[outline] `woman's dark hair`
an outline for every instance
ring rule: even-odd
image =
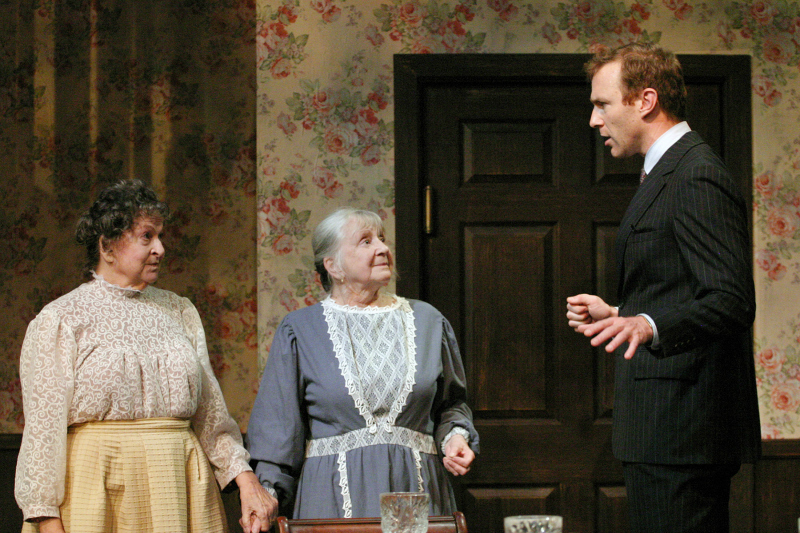
[[[77,242],[86,248],[86,262],[83,275],[90,276],[92,270],[96,268],[100,258],[100,239],[102,239],[104,248],[108,248],[120,239],[141,217],[150,217],[165,221],[169,214],[168,206],[159,200],[154,191],[146,186],[141,180],[123,180],[103,190],[89,209],[78,221],[75,234]]]

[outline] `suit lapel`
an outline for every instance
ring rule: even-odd
[[[691,131],[686,134],[667,150],[648,175],[644,181],[638,188],[621,221],[616,240],[616,253],[620,284],[621,290],[624,277],[624,264],[623,260],[627,241],[639,221],[659,194],[666,184],[666,180],[689,149],[703,142],[697,133]]]

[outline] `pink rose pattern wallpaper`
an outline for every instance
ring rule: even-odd
[[[754,272],[758,293],[754,354],[757,371],[764,439],[800,438],[800,221],[800,9],[797,2],[644,0],[638,2],[522,0],[177,0],[173,2],[113,2],[30,0],[0,0],[0,230],[0,306],[6,339],[0,348],[0,432],[21,432],[23,423],[18,375],[19,350],[27,324],[46,303],[77,286],[82,255],[72,239],[73,224],[98,190],[120,178],[143,177],[170,203],[175,216],[167,228],[167,263],[158,285],[191,298],[203,317],[214,366],[232,413],[244,430],[274,329],[286,313],[325,297],[313,270],[310,241],[313,226],[338,205],[372,208],[385,220],[390,243],[394,238],[393,53],[587,53],[597,45],[643,40],[657,43],[678,52],[752,55]]]
[[[231,411],[244,430],[258,383],[255,238],[256,218],[255,63],[255,2],[235,0],[150,2],[113,2],[20,0],[0,2],[0,194],[0,312],[4,337],[0,347],[0,433],[21,433],[23,422],[18,366],[21,345],[28,323],[44,305],[80,284],[84,253],[74,242],[74,225],[100,189],[122,178],[139,177],[150,183],[169,204],[174,217],[166,224],[164,239],[167,251],[158,286],[190,298],[203,318],[211,359]]]
[[[394,240],[392,55],[396,53],[587,53],[598,44],[614,45],[639,40],[657,43],[679,53],[746,54],[752,56],[752,81],[754,157],[754,272],[758,294],[754,355],[757,371],[764,439],[800,438],[800,282],[800,112],[800,6],[784,0],[740,1],[642,0],[634,3],[606,0],[568,2],[548,0],[257,0],[257,207],[259,358],[263,364],[276,326],[287,312],[313,303],[324,295],[313,272],[310,236],[316,223],[337,206],[350,205],[375,210],[385,219],[390,242]]]

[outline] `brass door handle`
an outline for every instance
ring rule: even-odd
[[[428,185],[424,189],[424,230],[426,235],[433,235],[433,190],[432,186]]]

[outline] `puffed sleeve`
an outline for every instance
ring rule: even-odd
[[[248,445],[258,478],[267,489],[274,489],[282,506],[293,501],[297,482],[304,459],[307,425],[302,406],[303,394],[299,368],[296,338],[287,316],[276,331],[250,418],[247,434]]]
[[[25,424],[17,465],[15,481],[15,496],[26,520],[38,517],[60,517],[59,507],[63,501],[65,488],[67,430],[69,409],[72,401],[74,386],[74,362],[78,351],[74,331],[63,322],[58,314],[45,309],[29,324],[21,351],[20,368]]]
[[[466,379],[463,364],[453,329],[446,317],[441,317],[442,325],[441,357],[442,361],[442,374],[439,380],[439,390],[440,398],[434,405],[435,439],[440,449],[453,433],[460,433],[466,437],[470,447],[474,452],[479,453],[479,436],[474,426],[472,418],[472,412],[466,402]]]
[[[221,390],[210,363],[206,340],[201,320],[195,308],[188,300],[184,299],[187,304],[182,314],[187,334],[194,346],[202,369],[202,390],[197,409],[192,419],[192,426],[210,463],[214,466],[215,475],[220,487],[224,488],[240,473],[251,470],[249,463],[249,454],[244,448],[240,429],[229,413]]]

